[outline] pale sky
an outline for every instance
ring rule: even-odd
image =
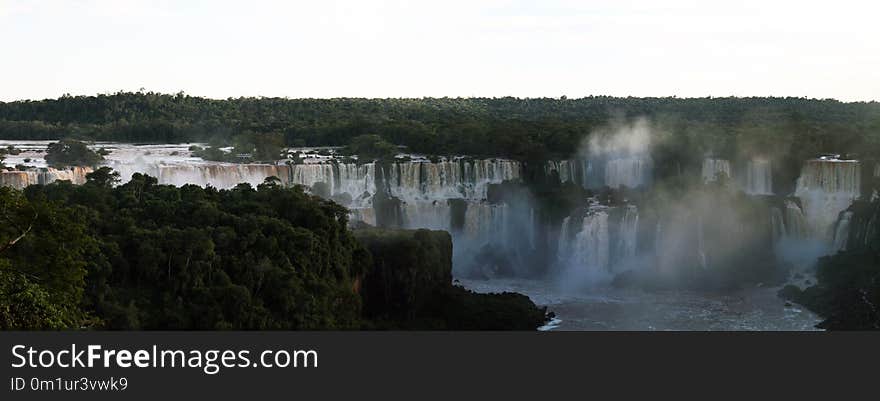
[[[747,0],[733,1],[660,0],[536,1],[476,0],[407,1],[344,0],[278,1],[0,0],[0,100],[55,98],[67,92],[73,95],[145,90],[220,98],[244,96],[319,97],[390,97],[457,96],[580,97],[590,95],[641,96],[801,96],[847,100],[880,100],[880,1]]]

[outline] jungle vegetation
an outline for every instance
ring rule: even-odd
[[[105,166],[89,174],[83,186],[60,180],[49,185],[33,185],[22,191],[0,187],[0,329],[208,329],[346,329],[379,328],[534,329],[543,322],[543,312],[525,297],[476,295],[451,285],[451,243],[444,232],[408,232],[384,238],[385,248],[365,248],[348,227],[347,209],[304,192],[302,187],[283,187],[271,177],[256,188],[244,183],[228,191],[207,187],[158,185],[156,178],[136,173],[129,182],[118,186],[119,175]],[[393,290],[420,295],[424,292],[449,294],[447,303],[431,299],[433,309],[418,308],[418,322],[411,315],[382,312],[386,305],[367,296],[363,282],[371,294],[386,292],[385,282],[372,276],[374,260],[387,260],[382,271],[404,271],[422,279],[395,281]],[[413,248],[411,259],[395,264],[386,253],[404,246]],[[500,317],[493,320],[473,316],[478,313]],[[414,234],[421,240],[412,244],[407,238]]]

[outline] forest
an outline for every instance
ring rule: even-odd
[[[150,143],[206,142],[227,145],[243,141],[276,143],[285,146],[346,146],[356,137],[376,134],[389,143],[405,146],[414,152],[430,154],[461,154],[535,160],[571,157],[587,134],[615,119],[646,117],[668,135],[668,158],[683,150],[700,154],[710,152],[733,160],[738,153],[767,152],[767,157],[788,156],[799,161],[820,152],[865,153],[880,151],[880,102],[843,103],[839,101],[798,98],[621,98],[601,96],[576,99],[532,98],[313,99],[253,98],[208,99],[179,93],[174,95],[149,92],[123,92],[93,96],[64,96],[55,100],[0,102],[0,139],[50,139],[73,138],[87,140]]]
[[[524,296],[513,294],[476,294],[451,284],[451,242],[447,233],[426,230],[365,233],[360,241],[348,227],[347,209],[304,192],[302,187],[283,187],[271,178],[256,188],[244,183],[231,190],[185,186],[158,185],[156,178],[137,174],[126,184],[115,186],[119,176],[106,166],[90,173],[84,186],[61,181],[46,186],[34,185],[22,191],[0,187],[0,329],[240,329],[261,330],[284,329],[534,329],[544,323],[545,312]],[[419,304],[405,303],[379,294],[418,294]],[[408,260],[392,260],[400,246],[411,250]],[[386,278],[387,274],[399,274],[393,281]]]

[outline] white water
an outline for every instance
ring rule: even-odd
[[[594,169],[592,160],[571,160],[549,161],[545,162],[544,169],[545,174],[549,175],[553,172],[557,172],[562,183],[574,183],[582,187],[591,189],[606,186],[613,188],[627,187],[631,188],[644,187],[650,182],[651,166],[650,161],[643,157],[636,156],[618,157],[607,159],[602,163],[600,158],[595,161],[600,165],[600,169]]]
[[[559,265],[558,272],[573,286],[594,284],[609,280],[612,274],[623,270],[635,255],[639,219],[638,210],[634,205],[612,208],[593,203],[584,213],[577,227],[572,227],[572,216],[566,217],[562,223],[556,251]]]
[[[704,183],[707,183],[717,181],[720,177],[724,177],[728,179],[732,177],[731,172],[730,161],[723,159],[706,158],[703,162],[702,167],[702,176]]]
[[[23,171],[0,171],[0,186],[5,186],[18,189],[22,189],[30,185],[44,185],[61,180],[67,180],[74,184],[82,184],[86,182],[86,175],[93,170],[87,167],[73,167],[64,169],[44,168],[34,169]]]
[[[860,166],[857,161],[843,160],[817,160],[810,160],[805,163],[797,183],[795,194],[802,201],[804,214],[811,235],[828,243],[832,243],[834,235],[833,228],[841,211],[845,210],[860,194],[860,185],[861,179]]]
[[[635,157],[612,159],[607,162],[605,172],[605,185],[614,188],[627,187],[632,188],[641,187],[647,183],[649,171],[648,163],[641,158]]]
[[[747,162],[744,186],[744,191],[751,195],[773,195],[772,184],[772,166],[770,160],[758,159],[752,159]]]

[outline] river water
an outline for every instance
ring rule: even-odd
[[[767,330],[772,331],[817,330],[814,326],[821,321],[816,315],[795,304],[788,304],[776,295],[779,287],[755,287],[728,292],[706,292],[677,290],[647,292],[642,290],[599,287],[574,293],[564,291],[552,282],[529,279],[502,279],[480,280],[460,279],[461,285],[474,291],[484,293],[510,291],[522,293],[530,297],[538,305],[545,306],[556,315],[556,319],[541,330],[640,330],[644,331],[665,330]]]

